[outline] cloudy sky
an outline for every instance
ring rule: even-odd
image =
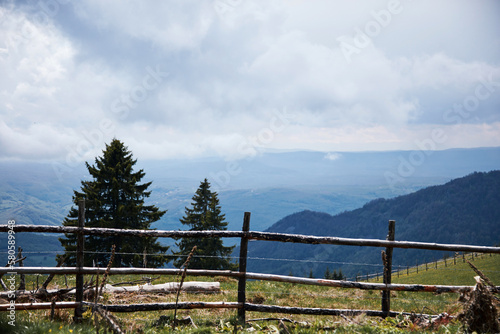
[[[98,155],[113,137],[123,140],[138,159],[182,158],[217,155],[229,159],[254,154],[256,149],[302,149],[335,152],[343,151],[441,149],[460,147],[500,146],[500,3],[496,1],[448,1],[216,0],[191,0],[163,1],[42,0],[38,1],[0,1],[0,158],[40,160],[87,160]]]

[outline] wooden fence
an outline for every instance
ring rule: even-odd
[[[389,232],[386,240],[327,237],[250,231],[250,212],[244,214],[242,231],[175,231],[153,230],[128,230],[84,227],[85,215],[84,201],[79,201],[79,227],[69,227],[34,225],[0,225],[0,232],[11,232],[77,233],[76,267],[15,267],[15,274],[76,274],[76,291],[75,302],[37,303],[15,303],[15,309],[38,309],[71,308],[75,309],[75,321],[81,320],[84,307],[97,307],[112,312],[130,312],[175,309],[218,308],[237,309],[239,319],[243,324],[246,318],[245,311],[318,315],[347,315],[365,314],[369,316],[394,316],[402,313],[390,311],[390,291],[408,291],[441,293],[470,291],[472,286],[427,285],[413,284],[391,284],[393,248],[406,248],[460,252],[491,253],[500,254],[500,247],[493,247],[401,241],[394,241],[394,221],[389,221]],[[205,270],[187,269],[186,274],[193,276],[223,276],[238,278],[238,302],[194,302],[117,305],[105,305],[85,302],[83,298],[84,286],[84,275],[104,274],[105,268],[83,267],[85,235],[108,235],[180,238],[217,238],[221,237],[240,238],[239,271],[217,270]],[[248,240],[258,240],[313,244],[323,244],[380,247],[384,248],[384,283],[355,282],[351,281],[306,278],[246,272]],[[310,285],[383,291],[381,310],[326,309],[320,308],[304,308],[253,304],[246,301],[246,279],[286,282]],[[181,273],[181,269],[125,268],[110,268],[108,275],[140,274],[163,275],[177,275]],[[13,272],[13,268],[0,268],[0,277]],[[0,304],[0,311],[7,311],[13,307],[9,304]]]

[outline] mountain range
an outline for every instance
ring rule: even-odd
[[[474,173],[462,178],[455,179],[442,185],[428,187],[410,194],[390,199],[377,199],[369,202],[360,208],[335,215],[307,210],[298,212],[283,218],[265,231],[270,232],[357,238],[386,239],[389,220],[396,220],[396,240],[492,246],[500,244],[500,170],[484,173]],[[340,270],[347,275],[364,274],[382,269],[381,248],[323,245],[288,244],[276,242],[255,241],[250,243],[248,254],[249,258],[248,271],[268,273],[306,275],[312,271],[315,276],[321,277],[328,266],[330,270]],[[394,266],[405,266],[432,261],[449,254],[434,251],[395,249],[393,257]],[[263,260],[265,257],[282,260]]]

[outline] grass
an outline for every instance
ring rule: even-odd
[[[410,275],[406,275],[406,271],[401,272],[398,279],[397,274],[393,275],[393,282],[405,284],[418,284],[441,285],[474,285],[475,281],[473,277],[478,275],[471,269],[468,263],[464,261],[462,257],[458,257],[455,260],[449,257],[446,261],[442,260],[437,262],[437,270],[434,262],[427,265],[427,271],[425,264],[418,266],[418,275],[414,267]],[[478,257],[469,255],[464,259],[469,261],[485,274],[495,285],[500,285],[500,255],[483,254]]]
[[[265,281],[248,281],[247,286],[247,301],[254,303],[301,307],[356,309],[380,309],[380,291],[370,291],[351,289],[343,289]],[[284,323],[290,333],[406,333],[410,332],[427,333],[461,333],[461,325],[457,323],[448,324],[439,328],[429,329],[414,324],[404,317],[383,319],[364,317],[346,318],[323,316],[271,314],[247,312],[247,319],[266,318],[287,318],[295,323]],[[0,313],[0,333],[95,333],[90,311],[84,313],[84,324],[72,325],[73,310],[56,310],[56,318],[52,321],[48,320],[50,311],[24,311],[16,310],[16,330],[6,323],[6,312]],[[405,271],[393,276],[393,283],[460,285],[473,285],[475,273],[467,264],[457,260],[456,266],[451,258],[445,266],[444,262],[438,262],[438,270],[433,263],[425,271],[425,265],[420,266],[418,274],[414,271],[407,275]],[[391,292],[391,310],[409,312],[438,314],[444,312],[455,315],[462,311],[457,294],[440,294],[408,292]],[[232,333],[238,326],[235,316],[236,310],[214,309],[216,310],[178,310],[178,318],[190,316],[197,325],[197,329],[182,325],[177,333]],[[114,314],[123,329],[131,333],[169,333],[173,311],[155,311],[153,312],[119,313]],[[181,294],[180,301],[203,301],[207,302],[222,301],[237,302],[237,280],[223,277],[210,278],[202,277],[187,277],[187,280],[217,281],[221,283],[221,294]],[[175,302],[175,294],[153,294],[129,293],[127,294],[105,294],[102,303],[113,304],[171,302]],[[481,258],[475,258],[473,263],[497,285],[500,285],[500,255],[488,256]],[[253,321],[248,324],[256,331],[264,333],[280,333],[280,325],[278,321]],[[136,280],[141,277],[134,275],[108,276],[108,282],[113,283]],[[65,287],[64,277],[58,276],[48,288]],[[26,287],[31,288],[36,282],[37,275],[26,275]],[[178,281],[179,277],[161,276],[154,284],[172,281]],[[39,284],[43,283],[45,277],[38,277]],[[74,278],[69,280],[69,285],[74,285]]]

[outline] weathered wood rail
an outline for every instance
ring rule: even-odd
[[[395,284],[373,283],[322,279],[306,278],[290,276],[255,273],[247,272],[243,274],[237,271],[187,269],[187,275],[191,276],[226,277],[239,278],[243,277],[247,280],[248,279],[281,282],[341,288],[349,288],[365,290],[426,292],[437,293],[457,293],[469,291],[473,286],[431,285],[409,284]],[[68,274],[76,274],[80,273],[86,275],[104,274],[107,268],[84,267],[80,269],[76,267],[66,267],[62,268],[48,267],[25,267],[16,269],[16,274],[55,274],[59,275]],[[165,275],[176,276],[181,274],[182,270],[178,269],[129,268],[111,268],[107,275]],[[0,268],[0,273],[8,273],[8,269],[4,268]],[[3,294],[4,293],[0,293],[0,298]]]
[[[299,243],[312,244],[325,244],[355,246],[384,247],[411,249],[420,249],[442,251],[470,252],[487,253],[495,253],[500,254],[500,247],[476,246],[471,245],[449,244],[403,241],[393,241],[374,239],[364,239],[314,236],[291,234],[251,231],[247,232],[239,231],[179,231],[157,230],[128,230],[100,228],[86,228],[81,232],[85,235],[105,235],[109,236],[113,235],[174,238],[241,238],[245,237],[250,240],[258,240]],[[17,225],[12,229],[17,232],[64,233],[79,233],[79,227],[67,227],[43,225]],[[0,225],[0,232],[7,232],[9,228],[5,225]]]
[[[83,267],[84,235],[112,235],[146,237],[181,238],[241,238],[239,271],[186,269],[187,274],[193,276],[222,276],[238,278],[238,302],[186,302],[177,304],[177,309],[212,308],[220,308],[237,309],[240,320],[245,322],[245,311],[296,314],[335,315],[354,315],[363,313],[372,316],[394,316],[399,313],[390,311],[390,299],[385,292],[381,311],[371,310],[358,310],[303,308],[272,305],[259,305],[246,302],[246,280],[251,279],[293,283],[341,288],[388,291],[405,291],[443,293],[456,293],[471,290],[472,286],[427,285],[409,284],[392,284],[390,278],[391,274],[392,254],[394,248],[463,252],[490,253],[500,254],[500,247],[475,246],[471,245],[444,244],[404,241],[394,241],[394,231],[390,229],[395,223],[390,220],[388,240],[344,238],[325,236],[314,236],[250,231],[250,213],[245,213],[242,231],[176,231],[154,230],[128,230],[84,227],[84,203],[79,203],[79,227],[35,225],[0,225],[0,233],[12,230],[16,233],[32,232],[51,233],[76,233],[78,238],[76,267],[15,267],[15,274],[48,274],[52,275],[73,274],[77,277],[76,302],[38,303],[17,303],[16,308],[25,309],[75,308],[75,321],[79,321],[85,307],[96,307],[111,312],[130,312],[174,309],[176,304],[171,303],[121,305],[99,305],[83,302],[83,275],[104,274],[107,268]],[[246,272],[248,240],[257,240],[313,244],[325,244],[355,246],[385,247],[384,258],[385,283],[354,282],[350,281],[306,278]],[[162,275],[180,275],[181,269],[131,268],[112,268],[107,271],[109,275],[141,274]],[[0,267],[0,276],[13,272],[12,268]],[[7,311],[11,304],[1,304],[0,311]]]

